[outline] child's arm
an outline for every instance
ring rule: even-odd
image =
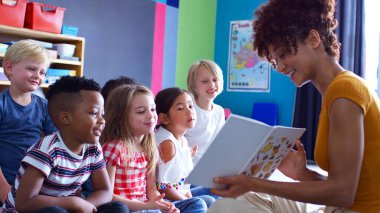
[[[64,208],[70,212],[92,212],[96,211],[96,207],[82,198],[74,196],[64,197],[55,197],[43,195],[39,195],[43,182],[46,177],[41,171],[32,166],[27,166],[23,175],[20,181],[15,200],[16,208],[18,212],[24,212],[29,211],[33,212],[46,207],[53,206],[58,206]]]
[[[95,206],[99,206],[112,200],[112,190],[108,175],[106,168],[102,168],[101,170],[93,172],[91,175],[91,180],[94,190],[87,199],[87,201],[91,203]]]
[[[160,202],[163,198],[166,195],[161,195],[157,193],[158,196],[153,199],[149,199],[149,202],[146,203],[141,201],[135,200],[131,200],[115,194],[113,194],[113,200],[115,201],[119,201],[125,203],[128,207],[130,211],[138,211],[152,209],[162,209],[160,210],[168,209],[166,204]],[[107,164],[106,168],[110,179],[111,185],[113,191],[115,179],[116,167],[109,164]]]
[[[191,147],[191,156],[193,160],[196,155],[198,151],[198,146],[196,143],[193,147],[192,149]]]
[[[166,194],[165,198],[173,201],[182,200],[189,198],[191,198],[192,197],[191,192],[187,193],[186,194],[186,195],[183,194],[178,191],[178,190],[166,188],[167,189],[161,190],[159,191]]]
[[[149,202],[153,202],[158,204],[163,207],[161,208],[160,209],[166,212],[179,212],[179,208],[178,210],[172,203],[164,201],[163,199],[166,195],[164,193],[162,194],[157,190],[156,185],[156,178],[155,169],[151,170],[153,171],[147,173],[147,187],[146,185],[147,190],[147,194]],[[156,165],[153,166],[156,167]]]
[[[172,159],[175,155],[176,153],[175,146],[172,141],[168,140],[166,140],[161,143],[160,144],[158,148],[159,148],[159,153],[160,157],[164,163],[166,163]],[[180,191],[173,189],[168,188],[159,191],[166,194],[165,198],[175,201],[177,200],[181,200],[189,198],[190,197],[187,197],[183,194],[179,192]],[[155,181],[154,184],[155,186]]]
[[[4,203],[5,199],[6,201],[7,196],[11,189],[11,187],[6,180],[1,170],[1,167],[0,170],[0,203]]]

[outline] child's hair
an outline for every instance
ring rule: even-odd
[[[195,99],[198,99],[198,94],[196,82],[196,78],[198,74],[200,67],[203,67],[216,76],[219,90],[217,94],[221,93],[223,89],[223,74],[221,68],[214,62],[210,60],[201,60],[192,64],[188,72],[187,83],[188,87],[188,91],[192,93]]]
[[[337,25],[337,22],[334,16],[335,8],[335,0],[270,0],[269,3],[264,5],[255,12],[256,19],[253,21],[254,41],[253,45],[259,56],[268,60],[271,61],[271,57],[269,52],[268,45],[273,45],[284,48],[289,53],[293,48],[297,53],[297,41],[303,42],[309,34],[310,30],[314,29],[320,34],[321,40],[327,54],[336,58],[339,58],[340,50],[340,45],[334,32]]]
[[[129,122],[129,117],[131,110],[132,101],[137,95],[142,94],[154,97],[153,93],[146,87],[141,85],[124,85],[116,88],[112,91],[107,99],[105,106],[105,116],[106,124],[102,135],[100,140],[102,144],[108,141],[117,140],[121,140],[126,148],[128,156],[131,156],[132,152],[132,145],[134,142],[134,134],[131,130]],[[155,165],[157,158],[156,148],[153,133],[147,133],[143,138],[142,145],[149,162],[148,171],[155,169]],[[124,162],[128,163],[128,159],[124,159]]]
[[[20,40],[9,47],[6,52],[3,61],[3,66],[5,69],[5,62],[9,62],[14,65],[26,59],[30,59],[34,60],[39,63],[43,63],[47,62],[49,66],[50,60],[49,55],[46,49],[37,44],[31,40]],[[5,74],[9,80],[9,76],[5,70]]]
[[[92,79],[87,79],[83,77],[73,76],[63,76],[58,80],[54,83],[50,85],[47,92],[48,108],[49,114],[57,128],[59,112],[65,111],[68,112],[72,112],[77,104],[82,101],[82,97],[80,93],[81,90],[93,91],[100,92],[100,85]]]
[[[191,93],[190,93],[186,90],[176,87],[171,87],[173,88],[168,88],[164,89],[157,93],[156,97],[155,98],[156,107],[156,111],[158,115],[161,113],[169,115],[168,114],[170,109],[174,103],[178,96],[179,96],[185,93],[189,95],[191,97],[193,97]]]
[[[106,101],[108,96],[111,91],[116,88],[123,85],[133,85],[138,83],[135,80],[135,79],[125,76],[120,76],[116,79],[112,79],[106,82],[101,91],[101,93],[106,103]]]

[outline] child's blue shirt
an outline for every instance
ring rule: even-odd
[[[20,163],[26,152],[29,147],[41,139],[41,133],[48,135],[53,133],[56,129],[49,116],[47,106],[47,100],[36,95],[32,94],[31,103],[26,106],[19,105],[11,97],[8,89],[7,89],[0,93],[0,167],[4,176],[9,184],[13,184],[15,180],[16,174],[20,166]]]

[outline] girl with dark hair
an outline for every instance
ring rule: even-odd
[[[166,195],[166,199],[173,201],[183,200],[187,200],[192,198],[199,199],[204,203],[205,210],[214,203],[215,199],[209,195],[202,193],[198,195],[198,190],[203,191],[195,188],[190,191],[190,184],[186,184],[186,179],[193,168],[192,158],[196,155],[197,144],[192,148],[189,147],[185,134],[187,130],[193,128],[196,122],[196,115],[192,95],[185,90],[175,87],[165,89],[159,92],[155,99],[156,107],[160,126],[155,135],[157,145],[160,157],[157,166],[157,186],[160,191]]]

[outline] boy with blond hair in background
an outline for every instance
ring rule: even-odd
[[[47,105],[46,100],[31,93],[39,88],[45,77],[46,71],[50,64],[50,60],[46,49],[29,40],[21,40],[10,46],[5,55],[3,61],[3,67],[6,75],[10,82],[10,87],[4,90],[0,94],[0,156],[0,206],[3,203],[15,179],[21,161],[27,149],[41,138],[41,133],[47,135],[52,133],[56,130],[48,114]]]

